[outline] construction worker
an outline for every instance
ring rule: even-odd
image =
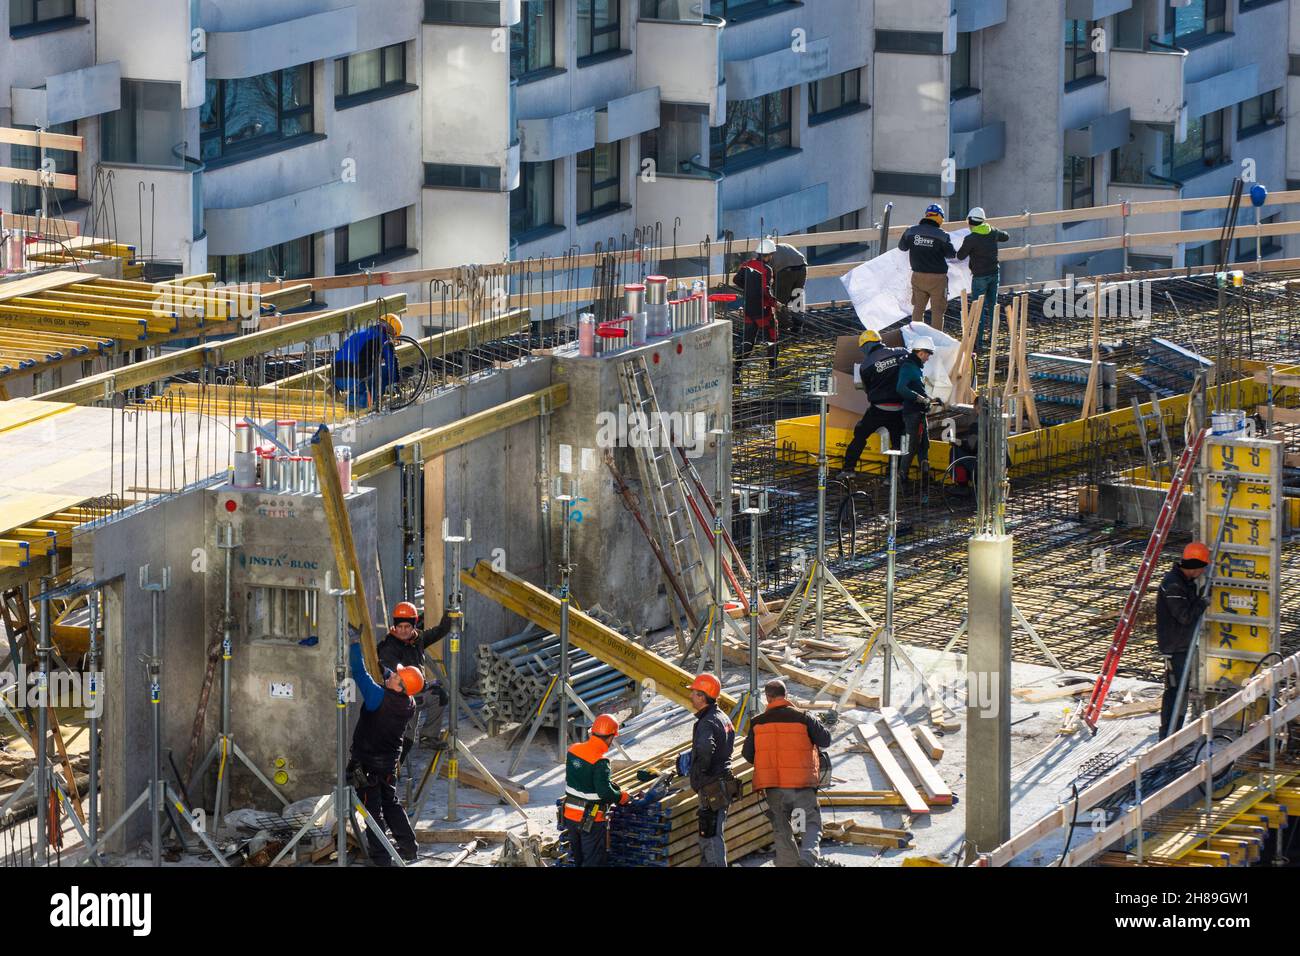
[[[913,309],[912,322],[925,322],[925,310],[928,301],[931,313],[930,325],[942,329],[947,303],[947,261],[956,258],[957,254],[948,235],[941,227],[944,220],[943,207],[937,204],[930,204],[919,222],[906,230],[900,240],[898,248],[908,252],[912,275],[912,299]]]
[[[903,431],[903,398],[897,394],[897,382],[900,369],[909,354],[906,349],[891,348],[884,345],[878,332],[868,329],[861,333],[858,340],[863,354],[860,372],[863,389],[869,401],[869,406],[854,430],[854,434],[846,451],[840,480],[847,480],[852,477],[868,438],[882,427],[888,430],[889,448],[899,448]]]
[[[388,312],[379,322],[354,332],[345,339],[336,352],[333,361],[334,386],[346,395],[349,406],[361,408],[369,407],[397,378],[397,365],[394,340],[402,334],[403,325],[399,316]]]
[[[1193,541],[1185,547],[1181,557],[1162,579],[1157,592],[1156,619],[1158,649],[1165,659],[1165,689],[1163,694],[1159,738],[1162,739],[1181,728],[1184,715],[1174,713],[1181,679],[1199,619],[1209,603],[1199,590],[1196,582],[1205,572],[1211,557],[1208,547],[1203,542]]]
[[[802,295],[807,279],[807,259],[799,249],[786,243],[777,243],[771,262],[774,274],[774,296],[777,301],[779,333],[784,334],[801,332],[802,327],[801,315],[803,311]]]
[[[366,669],[357,630],[349,628],[353,639],[349,650],[351,673],[362,699],[362,707],[353,735],[348,769],[361,800],[377,825],[386,827],[395,848],[404,861],[415,860],[417,853],[417,842],[406,813],[398,801],[396,789],[404,730],[415,710],[414,696],[424,688],[423,675],[419,669],[403,665],[383,669],[384,684],[377,683]],[[379,839],[367,829],[369,855],[374,865],[387,866],[391,861]]]
[[[928,475],[929,467],[928,455],[929,449],[927,414],[932,402],[925,390],[923,379],[923,367],[935,351],[935,342],[928,336],[918,336],[913,340],[908,357],[900,364],[896,391],[903,404],[902,416],[903,432],[907,439],[907,449],[899,464],[899,480],[907,480],[912,460],[919,456],[921,477]]]
[[[696,718],[691,749],[679,756],[676,769],[679,775],[688,776],[690,785],[699,798],[698,820],[699,828],[700,865],[706,867],[723,867],[727,865],[724,831],[727,807],[739,794],[739,783],[731,773],[730,762],[734,747],[735,731],[730,719],[716,705],[721,692],[721,683],[715,675],[706,672],[698,675],[690,686],[690,697]]]
[[[402,600],[394,607],[393,622],[388,633],[377,645],[377,652],[381,665],[394,670],[401,665],[415,667],[425,672],[426,649],[444,638],[451,629],[451,617],[445,613],[437,626],[420,630],[420,617],[414,604]],[[437,680],[427,680],[425,688],[416,698],[417,710],[403,739],[403,762],[418,738],[421,725],[426,724],[435,735],[439,729],[443,711],[448,701],[448,694]]]
[[[816,866],[820,855],[821,819],[816,790],[820,775],[820,748],[830,747],[830,729],[820,721],[794,707],[786,697],[787,690],[784,681],[773,679],[765,685],[766,710],[752,719],[751,729],[742,746],[743,757],[754,766],[753,788],[763,792],[774,834],[776,858],[775,865],[779,867]],[[801,848],[794,839],[795,827],[791,821],[800,817]]]
[[[619,730],[618,721],[608,713],[595,717],[588,740],[569,746],[566,762],[565,791],[562,814],[562,835],[568,844],[572,863],[579,867],[600,867],[606,865],[607,841],[606,809],[612,804],[624,805],[630,801],[630,794],[614,786],[610,778],[610,762],[606,755]]]
[[[732,282],[743,292],[744,329],[739,358],[734,370],[734,378],[738,382],[740,371],[739,362],[748,359],[757,346],[758,340],[763,339],[769,353],[769,369],[774,372],[776,367],[779,330],[776,317],[777,300],[774,294],[774,271],[771,263],[776,250],[776,241],[766,237],[758,242],[754,256],[739,267]]]
[[[961,261],[969,257],[972,276],[971,299],[983,296],[983,300],[976,346],[976,352],[981,353],[986,350],[996,306],[997,295],[1000,279],[998,244],[1009,241],[1009,234],[992,227],[987,223],[984,209],[977,206],[969,211],[967,221],[971,231],[964,239],[956,257]]]

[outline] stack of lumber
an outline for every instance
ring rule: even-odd
[[[926,752],[943,754],[933,735],[920,738],[925,742],[926,750],[914,735],[913,729],[892,706],[881,709],[880,716],[869,723],[855,726],[854,732],[866,749],[875,759],[910,812],[914,814],[929,814],[931,805],[951,805],[955,802],[953,792],[934,766]],[[891,744],[897,748],[905,763],[916,777],[915,785],[891,750]]]

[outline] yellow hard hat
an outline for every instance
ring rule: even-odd
[[[881,342],[881,338],[878,332],[871,329],[867,329],[858,336],[858,344],[860,347],[872,342]]]
[[[381,321],[388,326],[394,336],[402,335],[403,327],[402,319],[395,313],[388,313],[382,316]]]

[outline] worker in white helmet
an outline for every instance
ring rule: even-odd
[[[932,402],[925,390],[923,378],[923,367],[935,352],[935,344],[931,336],[921,335],[914,338],[910,346],[909,355],[900,365],[896,388],[899,397],[903,403],[903,433],[907,440],[907,452],[900,461],[900,478],[906,481],[913,457],[919,457],[921,478],[928,477],[928,430],[926,416]]]
[[[1000,276],[998,244],[1009,241],[1008,233],[990,226],[986,221],[985,209],[977,206],[969,211],[967,221],[971,231],[964,239],[957,253],[957,259],[962,260],[969,258],[972,275],[971,300],[983,296],[976,348],[977,354],[986,351],[995,312]]]
[[[774,373],[776,368],[779,330],[776,317],[777,300],[774,293],[774,275],[772,260],[776,250],[776,243],[771,237],[764,237],[757,243],[754,256],[739,267],[733,279],[733,284],[743,292],[744,326],[742,344],[733,377],[738,381],[741,361],[746,360],[755,349],[759,338],[763,339],[769,353],[769,370]]]

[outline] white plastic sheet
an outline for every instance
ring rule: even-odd
[[[911,272],[908,253],[896,248],[862,264],[841,277],[849,298],[865,328],[879,331],[892,325],[911,314]],[[963,291],[970,292],[972,278],[968,260],[955,260],[948,263],[948,293],[950,298],[956,298]],[[959,248],[969,229],[963,228],[949,234],[955,248]]]

